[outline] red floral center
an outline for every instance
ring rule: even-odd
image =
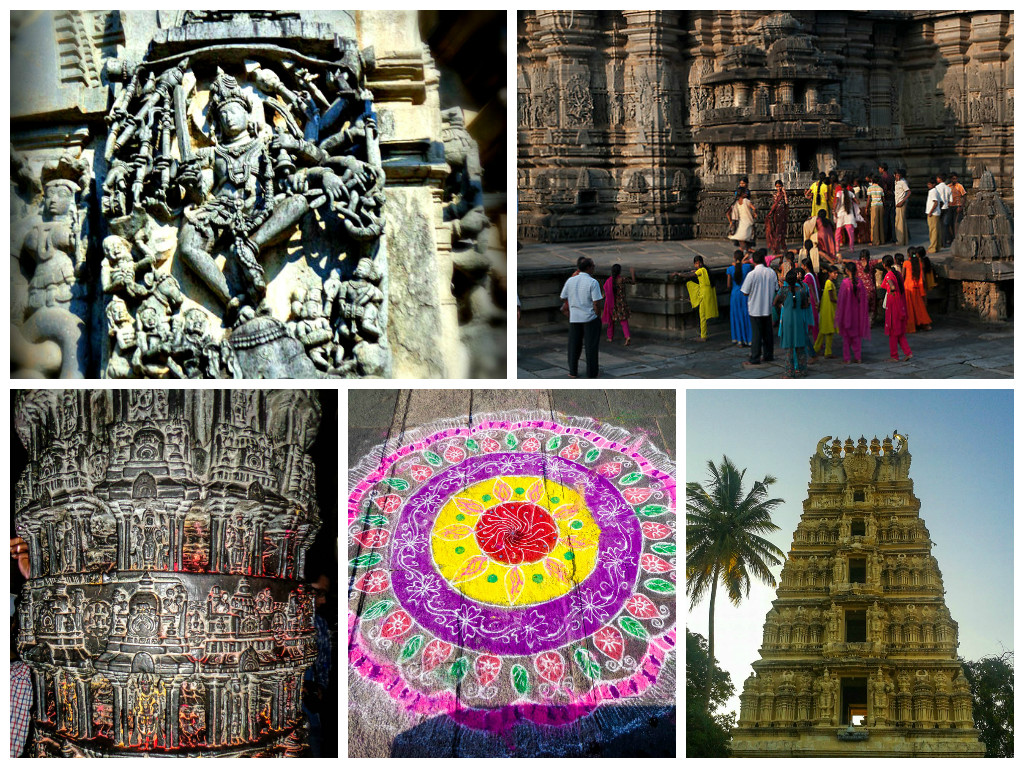
[[[516,565],[538,561],[550,553],[554,547],[558,537],[558,529],[552,516],[544,509],[534,504],[525,502],[508,502],[487,510],[480,516],[474,530],[476,539],[481,549],[491,558],[507,565]]]

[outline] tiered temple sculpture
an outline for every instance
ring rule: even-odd
[[[32,669],[36,757],[161,755],[176,756],[293,756],[302,750],[302,676],[316,656],[312,592],[301,586],[305,554],[319,526],[312,458],[308,452],[318,430],[320,407],[315,395],[304,391],[161,390],[19,391],[15,407],[16,428],[27,449],[29,464],[16,486],[16,530],[29,546],[31,575],[20,599],[18,649]]]
[[[734,756],[983,756],[985,751],[973,722],[970,690],[957,657],[957,626],[945,605],[942,579],[909,474],[911,460],[907,438],[894,432],[893,438],[854,441],[822,438],[812,459],[809,492],[771,611],[767,612],[760,658],[743,687],[738,728],[733,733]]]

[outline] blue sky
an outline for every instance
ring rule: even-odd
[[[1013,648],[1013,395],[1012,390],[734,390],[686,390],[685,481],[708,482],[707,460],[720,462],[724,453],[741,469],[746,468],[745,485],[768,474],[777,478],[770,495],[784,499],[774,518],[781,529],[767,538],[788,553],[810,479],[809,459],[822,436],[882,438],[896,430],[908,436],[915,495],[921,500],[920,515],[929,529],[946,591],[945,598],[953,619],[959,623],[960,656],[971,660]],[[769,611],[776,591],[758,582],[738,609],[721,597],[715,602],[716,657],[739,691],[758,655],[765,614]],[[687,615],[687,628],[706,636],[708,624],[707,598]],[[681,595],[682,609],[689,608],[689,598]],[[782,566],[772,568],[777,579]],[[738,712],[738,698],[731,705]]]

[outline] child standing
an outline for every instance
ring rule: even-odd
[[[823,288],[818,319],[818,336],[814,345],[814,350],[819,353],[824,342],[824,357],[832,359],[832,338],[836,331],[835,324],[835,315],[837,294],[838,270],[836,264],[830,264],[827,269],[828,278]]]
[[[716,291],[710,280],[710,277],[702,256],[696,255],[693,261],[695,270],[681,276],[685,278],[695,278],[696,282],[688,282],[687,285],[691,306],[699,311],[700,327],[700,341],[707,342],[707,321],[711,318],[715,318],[719,316]]]

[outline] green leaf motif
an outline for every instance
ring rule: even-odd
[[[449,672],[450,676],[457,682],[462,680],[468,672],[470,664],[467,657],[461,657],[453,663]]]
[[[578,648],[574,654],[574,660],[584,674],[589,678],[597,682],[601,677],[601,667],[593,658],[592,654],[584,648]]]
[[[380,617],[386,614],[395,603],[390,600],[381,600],[374,604],[364,612],[360,618],[363,621],[369,621]]]
[[[350,561],[350,565],[354,568],[368,568],[381,562],[383,558],[381,554],[373,552],[371,553],[364,554]]]
[[[560,447],[561,443],[561,436],[553,436],[548,442],[546,446],[546,451],[556,451]]]
[[[399,655],[399,663],[408,661],[416,655],[423,643],[423,635],[415,635],[407,640],[402,649]]]
[[[670,582],[663,579],[655,578],[644,581],[644,586],[651,591],[666,594],[671,594],[675,592],[675,586]]]
[[[619,481],[621,485],[632,485],[638,482],[643,478],[643,474],[639,472],[633,472],[622,477]]]
[[[647,505],[638,510],[637,514],[646,517],[652,517],[664,514],[667,510],[666,506],[658,505]]]
[[[409,484],[406,480],[399,478],[387,478],[381,481],[398,491],[403,491],[409,489]]]
[[[469,451],[476,452],[480,451],[479,444],[475,440],[471,439],[467,439],[466,446]]]
[[[433,466],[439,466],[442,464],[442,460],[439,455],[435,453],[430,451],[424,452],[424,456],[427,462]]]
[[[676,545],[671,543],[664,542],[660,542],[653,545],[651,549],[654,552],[661,555],[676,555]]]
[[[649,637],[646,628],[640,622],[633,618],[628,616],[624,616],[619,618],[619,623],[623,630],[629,634],[645,640]]]
[[[585,463],[592,463],[597,460],[600,455],[600,450],[595,448],[596,449],[592,449],[585,454],[584,459]]]
[[[368,514],[361,519],[361,522],[370,527],[375,527],[386,526],[389,524],[389,520],[385,516]]]
[[[506,446],[510,449],[515,449],[518,444],[518,441],[512,433],[508,433],[505,439]]]
[[[521,695],[525,695],[530,689],[529,675],[526,669],[522,666],[517,664],[512,667],[511,674],[512,683],[516,691]]]

